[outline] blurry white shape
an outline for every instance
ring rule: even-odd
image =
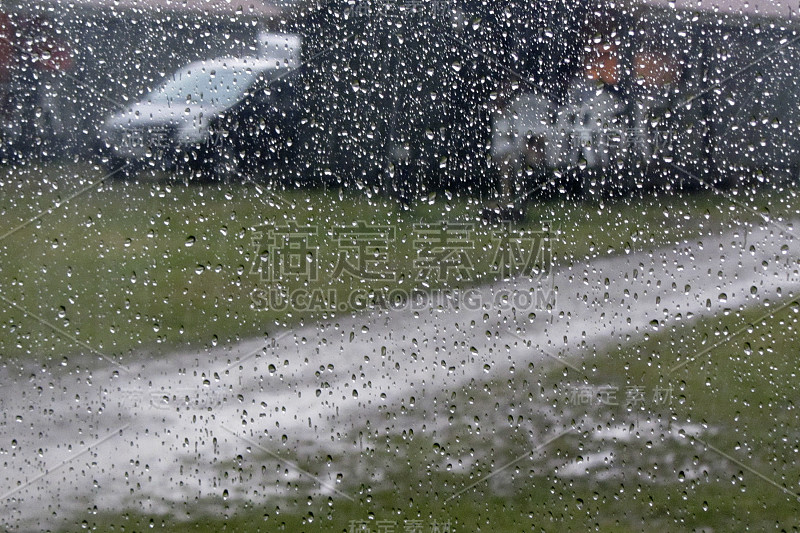
[[[301,53],[302,39],[300,35],[275,33],[265,32],[261,32],[258,37],[258,53],[260,58],[265,59],[274,59],[281,64],[292,68],[299,66]]]

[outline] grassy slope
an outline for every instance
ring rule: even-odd
[[[356,503],[337,497],[309,499],[303,481],[275,481],[298,491],[295,498],[225,516],[199,517],[196,506],[176,510],[171,518],[97,510],[65,529],[204,531],[348,531],[351,519],[397,520],[399,530],[406,519],[449,521],[460,531],[585,530],[596,526],[605,531],[686,530],[705,527],[722,530],[797,530],[800,505],[783,492],[699,443],[678,445],[648,434],[632,443],[616,442],[612,449],[630,470],[625,480],[600,478],[594,469],[586,476],[554,476],[541,457],[519,463],[504,487],[485,484],[445,504],[444,499],[475,479],[446,467],[454,458],[482,454],[498,466],[530,449],[524,423],[534,421],[543,403],[582,425],[582,431],[547,449],[544,459],[576,460],[600,452],[585,421],[638,423],[649,418],[703,424],[715,430],[706,436],[711,445],[795,492],[799,487],[796,349],[797,307],[791,307],[671,375],[670,366],[763,315],[763,309],[715,317],[633,341],[592,359],[582,373],[529,369],[503,383],[477,383],[452,398],[474,419],[443,435],[376,435],[373,445],[356,458],[365,468],[390,468],[385,481],[362,485],[355,493]],[[219,342],[267,331],[305,318],[253,313],[248,307],[246,279],[237,271],[247,262],[247,228],[264,221],[297,218],[330,225],[369,216],[369,220],[397,223],[401,232],[420,219],[476,220],[479,206],[457,199],[439,198],[404,215],[384,199],[311,190],[281,193],[279,197],[295,206],[286,210],[267,204],[252,187],[190,187],[149,183],[115,184],[88,193],[1,242],[3,293],[101,349],[121,353],[161,339],[165,346]],[[553,201],[532,207],[526,225],[535,229],[542,220],[552,221],[561,231],[555,250],[561,263],[653,246],[756,220],[756,216],[712,195],[674,196],[575,206]],[[7,229],[76,191],[78,180],[100,176],[97,170],[71,166],[58,172],[34,170],[4,178],[0,204]],[[653,413],[594,407],[581,412],[564,404],[568,389],[585,383],[646,386],[673,384],[677,394],[672,404]],[[1,350],[6,361],[14,357],[57,358],[76,346],[7,306],[0,314]],[[774,216],[796,217],[798,200],[792,191],[761,191],[746,203]],[[246,477],[250,471],[261,471],[265,457],[229,460],[224,475]],[[663,459],[672,453],[700,466],[700,478],[684,478]],[[323,471],[327,458],[295,456],[284,452],[311,471]],[[414,252],[408,243],[393,251],[392,261],[402,269]],[[502,425],[511,404],[519,417]],[[484,463],[483,476],[492,469]]]
[[[258,224],[294,221],[319,225],[325,231],[360,220],[396,226],[400,242],[390,250],[389,264],[409,282],[415,250],[411,236],[413,222],[464,221],[477,223],[476,250],[489,243],[491,228],[480,223],[480,202],[443,196],[418,204],[412,212],[402,212],[392,200],[362,192],[303,190],[265,194],[250,186],[190,186],[142,181],[138,183],[113,182],[93,188],[31,224],[0,241],[0,289],[2,295],[105,354],[129,361],[134,350],[145,348],[163,352],[180,347],[233,342],[240,338],[260,335],[316,317],[312,313],[252,310],[250,295],[259,282],[248,270],[255,259],[250,229]],[[726,224],[757,220],[756,216],[710,194],[638,198],[623,203],[575,205],[553,200],[532,206],[523,227],[540,229],[542,221],[549,221],[561,232],[553,246],[559,263],[650,247],[718,230]],[[85,164],[8,169],[0,181],[0,208],[5,232],[69,197],[103,173]],[[87,350],[5,302],[0,308],[0,353],[5,361],[30,357],[60,363],[65,354]],[[800,201],[792,191],[761,192],[745,201],[774,216],[796,216]],[[313,286],[341,289],[364,285],[356,279],[331,280],[324,277]],[[486,254],[476,256],[476,269],[487,273],[491,259]],[[332,241],[323,243],[321,256],[333,254]]]
[[[400,532],[405,520],[422,519],[428,532],[432,521],[450,522],[455,531],[651,531],[655,530],[758,531],[794,531],[800,528],[800,501],[753,474],[748,468],[756,470],[791,492],[800,492],[800,464],[798,460],[800,417],[795,406],[800,380],[796,367],[797,333],[800,305],[793,305],[761,323],[763,309],[712,317],[637,340],[585,363],[583,373],[552,368],[544,373],[532,367],[505,382],[477,383],[453,403],[469,399],[470,424],[466,430],[453,420],[451,432],[438,435],[414,435],[407,432],[377,438],[352,461],[364,470],[387,469],[385,480],[340,486],[355,497],[354,503],[338,496],[308,497],[314,487],[305,480],[286,481],[281,474],[285,465],[266,475],[261,469],[270,459],[259,456],[232,459],[223,467],[225,479],[240,477],[256,485],[273,482],[295,491],[297,495],[274,503],[201,518],[202,509],[191,505],[166,518],[130,513],[101,513],[88,517],[83,525],[96,530],[231,531],[349,531],[353,520],[379,521],[395,521]],[[568,387],[587,383],[619,386],[673,384],[677,395],[671,404],[632,412],[625,407],[593,406],[581,410],[563,406]],[[554,406],[566,422],[574,419],[581,430],[530,459],[521,460],[494,480],[447,502],[448,496],[531,449],[524,428],[545,404]],[[742,467],[688,438],[673,442],[639,424],[654,419],[662,420],[661,429],[672,423],[701,423],[710,429],[703,435],[709,444],[749,468]],[[553,475],[552,461],[580,461],[609,445],[619,475],[604,479],[605,466],[591,467],[588,475]],[[640,438],[598,446],[591,436],[595,427],[620,422]],[[671,366],[692,356],[724,334],[751,323],[752,328],[682,369],[670,374]],[[450,471],[446,466],[454,457],[487,454],[495,466],[484,463],[463,472]],[[295,457],[304,469],[321,474],[333,458]],[[700,475],[694,478],[671,466],[668,458],[676,455],[697,466]],[[509,406],[513,406],[517,420],[503,421]],[[383,421],[371,420],[375,428]]]

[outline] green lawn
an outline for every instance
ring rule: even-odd
[[[280,452],[314,474],[337,468],[342,474],[341,489],[355,498],[313,497],[314,483],[306,478],[286,480],[272,458],[256,454],[229,458],[220,465],[222,479],[239,480],[244,491],[258,474],[294,494],[264,506],[234,507],[225,499],[186,505],[166,517],[94,510],[64,529],[200,531],[349,531],[354,521],[383,522],[402,532],[407,520],[418,520],[426,532],[435,523],[460,531],[557,531],[744,530],[797,530],[800,526],[800,504],[788,493],[800,492],[796,352],[798,306],[791,306],[673,373],[671,367],[763,316],[764,309],[718,316],[652,334],[591,358],[579,372],[530,366],[501,381],[477,382],[450,392],[441,407],[451,422],[444,432],[417,434],[384,428],[398,425],[396,418],[422,416],[413,409],[376,416],[351,436],[353,442],[366,435],[367,444],[356,453],[331,457]],[[94,188],[0,241],[2,294],[77,339],[127,362],[140,350],[164,352],[179,347],[231,342],[316,318],[311,314],[251,310],[249,294],[259,281],[247,273],[253,257],[250,229],[262,223],[280,224],[290,220],[320,225],[323,233],[359,220],[395,226],[399,235],[410,235],[414,222],[474,222],[478,248],[489,242],[493,228],[480,222],[481,202],[441,193],[407,211],[375,192],[313,189],[266,193],[252,185],[191,185],[147,180],[132,183],[112,182]],[[537,229],[547,220],[558,232],[553,245],[557,264],[640,250],[759,221],[761,216],[713,194],[662,194],[616,202],[572,204],[555,199],[532,205],[522,227]],[[9,169],[0,182],[0,205],[6,233],[102,176],[102,171],[82,164]],[[69,354],[84,350],[78,344],[7,303],[0,312],[0,352],[6,364],[22,357],[69,364]],[[674,396],[668,405],[575,406],[566,401],[572,390],[589,385],[646,388],[673,386]],[[800,203],[794,190],[778,188],[740,194],[738,202],[774,219],[797,218]],[[454,499],[449,497],[530,450],[532,433],[559,430],[553,419],[580,429]],[[390,250],[391,267],[410,276],[416,249],[407,237]],[[700,427],[706,444],[665,436],[671,424]],[[607,442],[594,438],[598,430],[621,423],[634,438]],[[321,277],[318,286],[343,288],[361,281]],[[608,456],[618,477],[603,477],[604,466],[591,460]],[[355,471],[383,471],[381,480],[363,481]],[[588,474],[562,470],[564,464],[587,465]],[[475,263],[491,279],[490,260]],[[325,242],[320,254],[334,251]]]
[[[278,329],[319,318],[322,312],[252,309],[252,293],[265,285],[249,269],[259,259],[253,244],[253,227],[287,224],[316,225],[324,236],[333,235],[334,229],[361,221],[395,227],[398,239],[388,251],[388,266],[399,276],[369,288],[428,287],[413,280],[416,249],[412,236],[414,223],[462,222],[474,225],[475,251],[485,249],[497,228],[481,221],[481,201],[444,192],[419,202],[411,211],[404,211],[395,201],[367,188],[352,191],[316,189],[270,191],[253,185],[192,185],[149,178],[134,182],[108,181],[68,200],[104,173],[93,165],[48,163],[6,169],[0,180],[0,209],[5,237],[0,240],[0,293],[5,299],[0,306],[0,353],[5,361],[26,357],[61,363],[64,356],[93,349],[127,363],[141,350],[162,353],[180,347],[202,347],[271,333]],[[758,221],[759,217],[713,194],[663,194],[617,202],[572,204],[555,199],[531,204],[527,218],[517,226],[538,230],[546,221],[557,231],[553,244],[556,263],[647,249],[683,238],[713,232],[729,225]],[[320,245],[321,276],[318,281],[286,280],[285,288],[345,290],[366,285],[365,281],[344,275],[335,279],[330,275],[336,252],[334,238],[322,238]],[[772,217],[795,217],[800,209],[800,200],[793,190],[778,189],[745,195],[741,201]],[[476,282],[491,280],[492,254],[475,254]],[[22,228],[18,227],[44,212],[42,216]]]
[[[308,478],[288,480],[281,475],[287,467],[262,454],[233,457],[220,466],[220,477],[243,490],[280,486],[294,496],[277,498],[267,505],[232,509],[223,499],[184,506],[168,516],[100,512],[87,517],[83,527],[100,531],[351,531],[356,521],[367,521],[374,533],[381,521],[401,532],[408,521],[420,520],[426,532],[450,522],[451,531],[744,531],[797,531],[800,527],[800,488],[800,417],[796,408],[800,379],[796,366],[799,305],[793,303],[763,322],[764,310],[716,316],[643,338],[579,363],[583,371],[529,366],[503,381],[476,382],[458,391],[442,391],[453,418],[446,431],[418,434],[404,430],[384,431],[384,425],[404,426],[403,417],[413,418],[416,412],[384,413],[355,431],[367,443],[357,453],[333,457],[293,455],[288,449],[280,452],[314,474],[342,471],[341,491],[354,497],[354,502],[337,495],[312,497],[316,485]],[[608,405],[574,406],[567,401],[569,388],[588,384],[624,387],[674,386],[675,398],[659,406],[647,401],[635,408]],[[531,448],[528,431],[540,432],[547,419],[542,413],[548,406],[564,424],[575,424],[576,432],[519,461]],[[748,324],[752,327],[679,370],[670,372],[674,365],[694,356],[718,339]],[[694,424],[702,428],[703,443],[692,440],[690,432],[669,439],[664,436],[672,425]],[[599,441],[593,434],[615,424],[621,424],[629,437]],[[451,496],[516,459],[512,468],[450,500]],[[591,457],[598,453],[612,458],[612,468],[605,464],[591,465]],[[355,472],[385,472],[381,480],[357,479]],[[564,463],[587,464],[588,473],[562,470]],[[453,468],[463,457],[476,459],[468,469]],[[215,508],[225,511],[206,516],[203,510]]]

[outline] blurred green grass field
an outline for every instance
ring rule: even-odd
[[[273,483],[291,494],[263,504],[232,504],[225,500],[188,503],[167,516],[94,509],[83,518],[82,528],[98,531],[221,531],[254,532],[285,531],[323,532],[382,531],[380,524],[403,532],[407,524],[421,523],[423,531],[588,531],[630,532],[645,531],[797,531],[800,527],[800,418],[796,407],[800,380],[796,367],[799,304],[787,302],[781,311],[763,321],[764,309],[722,314],[635,339],[623,347],[596,354],[589,359],[573,358],[582,371],[553,367],[530,367],[501,382],[487,381],[454,393],[453,404],[466,406],[473,420],[466,428],[456,420],[448,433],[421,434],[405,431],[373,437],[356,457],[300,456],[287,449],[277,452],[317,476],[329,471],[331,462],[343,471],[343,482],[337,487],[354,498],[353,502],[338,495],[314,496],[319,486],[308,477],[292,478],[284,475],[294,468],[256,450],[220,465],[220,477],[244,488],[256,482],[262,492]],[[676,396],[667,404],[573,406],[566,401],[569,388],[588,384],[625,388],[633,384],[647,388],[672,385]],[[528,434],[545,407],[553,408],[566,424],[574,424],[576,431],[528,457],[531,447]],[[598,441],[593,435],[617,424],[625,427],[630,437]],[[678,371],[669,372],[675,365],[702,352],[712,340],[730,339]],[[702,427],[701,440],[695,440],[691,431],[669,439],[669,427],[691,425]],[[467,470],[449,469],[455,457],[486,457]],[[358,481],[355,471],[385,471],[382,481]],[[485,477],[513,461],[513,465],[491,479]],[[563,463],[579,465],[579,470],[552,468]],[[483,478],[487,479],[454,498],[450,497]],[[599,453],[608,460],[595,464],[590,460]],[[514,420],[505,420],[509,411],[515,412]],[[732,334],[749,325],[745,333]]]
[[[251,242],[254,226],[287,223],[316,224],[324,235],[360,220],[396,227],[398,239],[389,252],[388,263],[407,285],[414,272],[413,223],[447,221],[475,223],[475,249],[487,246],[494,228],[481,220],[482,201],[444,192],[419,202],[407,212],[395,201],[367,188],[351,191],[320,188],[270,191],[266,185],[187,185],[177,180],[146,178],[130,182],[109,180],[65,201],[103,176],[103,169],[82,163],[40,164],[5,169],[0,180],[0,209],[5,237],[0,240],[0,342],[0,354],[7,363],[19,358],[61,363],[66,356],[87,352],[87,345],[120,361],[130,361],[138,352],[165,353],[174,349],[235,342],[242,338],[270,334],[282,328],[319,318],[320,312],[253,309],[251,295],[261,282],[248,271],[258,258]],[[556,199],[533,202],[519,227],[539,230],[548,222],[556,232],[553,244],[554,260],[558,264],[641,250],[689,237],[717,232],[730,226],[761,221],[759,216],[712,193],[664,193],[604,203],[571,203]],[[796,192],[778,187],[740,196],[740,201],[770,217],[796,217],[800,205]],[[348,289],[364,283],[345,276],[334,280],[324,267],[322,277],[309,285],[287,279],[287,287]],[[474,269],[483,275],[475,282],[487,282],[492,278],[489,254],[478,256]],[[323,252],[335,253],[333,239],[322,243]],[[62,329],[66,336],[43,322]]]

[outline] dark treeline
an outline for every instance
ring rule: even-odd
[[[657,182],[676,177],[674,155],[682,157],[681,165],[691,174],[728,183],[757,168],[795,173],[797,149],[785,140],[793,136],[796,111],[787,104],[797,89],[791,73],[796,71],[793,56],[778,57],[728,79],[769,47],[793,35],[790,28],[750,18],[693,16],[671,10],[624,8],[624,4],[598,4],[582,0],[485,2],[433,2],[326,2],[299,10],[281,29],[304,35],[304,66],[294,78],[308,132],[300,137],[305,165],[319,170],[339,182],[362,181],[390,189],[444,188],[475,191],[495,188],[497,175],[491,152],[493,113],[509,94],[539,93],[559,105],[567,99],[571,81],[582,72],[588,43],[613,42],[620,66],[620,79],[609,89],[625,103],[618,126],[623,129],[638,127],[637,110],[646,109],[646,123],[670,136],[670,156],[643,162],[640,155],[625,153],[611,170],[616,181],[631,186],[646,173]],[[641,51],[664,51],[680,71],[673,82],[656,89],[636,83],[637,62]],[[746,125],[778,117],[790,127],[754,129]],[[756,85],[766,74],[774,84],[746,94],[743,88]],[[752,144],[776,146],[753,155]]]

